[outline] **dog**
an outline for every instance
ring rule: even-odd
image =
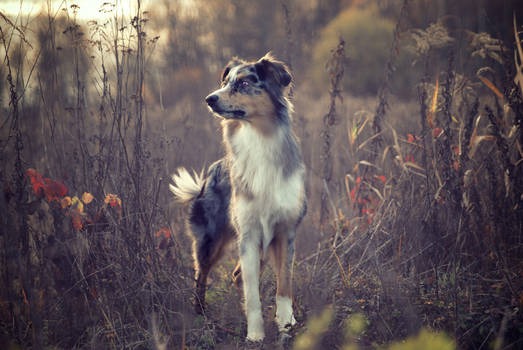
[[[305,169],[298,140],[293,131],[291,116],[294,108],[285,95],[293,79],[286,65],[268,53],[257,61],[249,62],[236,58],[232,59],[223,69],[220,88],[207,96],[205,100],[213,114],[221,119],[226,156],[210,166],[206,173],[190,173],[184,168],[178,168],[170,188],[179,201],[190,203],[187,225],[193,239],[193,253],[195,264],[195,277],[196,299],[200,308],[205,306],[206,281],[210,270],[221,257],[228,242],[234,239],[238,241],[239,265],[233,273],[237,280],[241,276],[247,322],[247,341],[261,341],[264,337],[264,331],[259,290],[259,280],[262,263],[269,256],[275,272],[277,285],[276,298],[276,321],[280,332],[285,332],[296,323],[292,306],[292,270],[296,231],[306,212],[305,179]]]

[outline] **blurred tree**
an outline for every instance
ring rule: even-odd
[[[165,1],[163,5],[165,9],[165,14],[156,13],[155,16],[162,17],[166,20],[162,22],[167,33],[166,38],[167,42],[162,53],[161,74],[159,84],[161,84],[163,106],[167,107],[171,106],[182,97],[199,93],[207,81],[206,77],[207,73],[204,62],[211,53],[209,47],[202,44],[201,39],[205,34],[203,25],[196,7],[188,9],[180,1]],[[169,77],[168,80],[162,77]]]
[[[474,32],[487,32],[508,42],[513,43],[513,33],[511,29],[512,17],[514,14],[519,18],[523,17],[523,1],[517,0],[462,0],[458,1],[448,0],[419,0],[410,2],[409,19],[412,27],[418,28],[422,28],[444,16],[452,16],[460,28],[468,29]]]
[[[330,52],[340,36],[347,42],[347,50],[350,61],[348,71],[344,80],[344,87],[346,91],[358,95],[375,95],[383,82],[384,72],[389,56],[392,37],[395,25],[393,21],[381,16],[377,6],[371,4],[366,6],[352,6],[342,12],[327,25],[322,32],[314,48],[313,56],[314,60],[313,77],[320,89],[325,89],[327,85],[327,77],[324,71],[325,63]],[[413,91],[415,82],[415,75],[394,76],[392,83],[393,91],[400,95],[404,95]],[[409,68],[412,57],[409,52],[399,51],[398,67]]]
[[[65,152],[75,150],[78,137],[84,137],[91,130],[84,128],[83,120],[87,117],[83,112],[90,91],[87,87],[87,79],[91,65],[90,58],[90,46],[87,45],[85,28],[73,18],[69,17],[68,13],[64,12],[55,18],[41,12],[36,19],[36,46],[40,51],[34,78],[39,97],[32,102],[39,112],[31,114],[34,121],[31,129],[27,131],[28,139],[35,149],[41,147],[45,152],[46,161],[42,162],[41,166],[46,168],[50,174],[61,177],[64,173],[64,158]],[[63,140],[67,129],[77,131],[76,139],[69,145],[56,143],[55,137],[60,133]],[[48,164],[52,158],[60,165],[57,169],[51,169]],[[47,140],[47,134],[52,137]]]
[[[213,46],[221,62],[228,60],[233,56],[249,59],[254,59],[260,57],[270,50],[281,56],[283,46],[285,42],[285,36],[281,1],[275,0],[263,1],[233,0],[235,1],[221,0],[215,0],[201,7],[201,12],[205,19],[209,19],[206,31],[210,35],[208,44]]]

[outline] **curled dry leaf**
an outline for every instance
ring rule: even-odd
[[[91,203],[94,198],[95,197],[91,194],[87,192],[84,192],[82,195],[82,201],[84,204],[88,204]]]

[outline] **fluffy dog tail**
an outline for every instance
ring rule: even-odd
[[[194,171],[192,175],[190,174],[188,170],[183,167],[179,167],[172,177],[173,184],[168,184],[171,191],[176,197],[179,202],[187,202],[195,198],[199,195],[202,190],[204,183],[203,170],[201,174],[199,174]]]

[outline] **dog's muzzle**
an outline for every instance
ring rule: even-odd
[[[219,96],[215,94],[211,94],[205,98],[205,100],[210,108],[212,109],[212,111],[221,116],[227,119],[240,119],[244,117],[246,113],[244,112],[246,111],[238,110],[229,110],[223,109],[220,105],[219,100]]]

